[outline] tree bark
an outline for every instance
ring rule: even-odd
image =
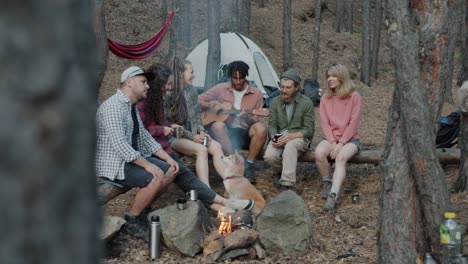
[[[206,71],[205,85],[205,89],[211,88],[213,86],[217,83],[217,73],[220,63],[220,25],[220,4],[219,0],[209,0],[208,3],[208,53]]]
[[[264,8],[265,6],[265,0],[260,0],[259,2],[259,6],[260,8]]]
[[[238,0],[232,0],[231,11],[232,11],[231,18],[231,31],[234,32],[238,32],[239,30],[239,24],[238,19],[239,21],[238,12]]]
[[[462,10],[464,10],[464,19],[462,19],[463,22],[461,27],[460,42],[461,42],[460,49],[462,55],[462,59],[461,68],[459,76],[457,83],[458,86],[462,86],[463,82],[468,80],[468,3],[464,2],[463,0],[462,5],[463,5]]]
[[[455,184],[454,189],[457,191],[468,191],[468,112],[462,112],[461,120],[458,145],[460,149],[461,154],[460,159],[460,166],[459,175]]]
[[[337,12],[336,11],[335,24],[335,28],[336,32],[341,32],[341,26],[343,22],[344,8],[344,0],[336,0]]]
[[[241,15],[239,19],[239,27],[242,34],[248,36],[250,31],[251,10],[251,1],[249,0],[242,0],[242,8]]]
[[[98,67],[97,71],[98,77],[96,83],[96,92],[98,93],[100,87],[103,80],[104,76],[107,66],[107,59],[109,51],[107,41],[107,36],[105,28],[104,3],[104,0],[96,0],[92,1],[94,14],[93,19],[93,23],[95,36],[96,40],[96,44],[98,55],[98,63],[97,67]]]
[[[183,17],[182,22],[183,26],[182,43],[184,48],[189,49],[190,49],[192,44],[191,33],[191,5],[192,1],[188,0],[183,0],[181,6],[183,14]]]
[[[347,7],[347,14],[346,31],[352,33],[353,33],[353,0],[348,0],[346,1]]]
[[[58,1],[44,0],[39,3],[32,1],[11,1],[3,4],[0,10],[0,56],[5,65],[0,73],[2,81],[0,111],[4,124],[0,130],[0,140],[3,152],[0,167],[0,209],[3,215],[0,227],[0,263],[43,263],[51,264],[74,263],[99,263],[100,247],[98,235],[99,231],[100,213],[97,203],[94,167],[94,148],[95,128],[94,119],[97,107],[96,82],[98,78],[96,39],[93,22],[94,17],[92,1]]]
[[[438,124],[438,120],[445,100],[453,104],[452,93],[453,67],[455,46],[460,27],[460,23],[449,23],[454,18],[461,16],[461,0],[449,1],[435,1],[425,0],[416,2],[414,8],[416,21],[419,23],[420,39],[424,47],[419,54],[421,69],[421,74],[423,81],[423,86],[429,93],[429,104],[431,107],[432,119],[434,124]],[[438,126],[434,126],[434,136],[436,133]],[[429,30],[432,34],[422,34]]]
[[[420,53],[420,44],[427,46],[426,39],[433,39],[440,34],[438,28],[447,23],[459,7],[460,1],[455,1],[449,4],[440,2],[440,6],[433,8],[430,0],[417,2],[412,8],[408,0],[387,1],[387,17],[389,21],[389,44],[392,54],[392,61],[396,70],[395,83],[395,92],[388,120],[388,129],[384,154],[384,175],[381,182],[381,208],[379,219],[377,263],[415,263],[417,257],[422,257],[429,247],[434,252],[440,252],[438,227],[442,220],[443,212],[451,208],[445,175],[438,161],[434,145],[434,116],[438,116],[438,108],[434,106],[445,95],[443,88],[432,86],[433,76],[423,73],[430,72],[437,74],[439,69],[444,66],[442,59],[434,60],[429,64],[426,53]],[[450,54],[451,45],[438,45],[436,50],[432,48],[433,58],[440,58],[445,54]],[[428,27],[429,20],[420,19],[416,22],[415,15],[422,10],[429,16],[437,17],[439,22]]]
[[[180,32],[180,14],[176,14],[173,18],[170,25],[170,31],[169,50],[167,56],[166,60],[164,61],[168,61],[173,57],[177,56],[177,52],[179,36]],[[178,10],[180,7],[180,0],[172,0],[171,5],[172,10]]]
[[[319,49],[320,39],[320,35],[321,13],[321,0],[315,0],[315,11],[314,9],[315,21],[314,33],[313,44],[313,49],[312,70],[312,74],[311,79],[318,80],[319,57],[320,47]]]
[[[290,68],[292,67],[292,44],[291,35],[291,0],[283,0],[283,70],[285,71]]]
[[[371,25],[370,21],[371,17],[370,6],[370,0],[363,0],[363,14],[362,37],[362,52],[361,69],[361,73],[360,80],[364,83],[369,86],[371,85],[370,79],[371,59]]]
[[[374,35],[372,42],[373,46],[372,47],[372,57],[371,70],[371,74],[374,79],[378,79],[378,62],[380,43],[381,30],[382,20],[382,0],[375,0],[375,10]]]
[[[167,19],[168,15],[168,9],[167,11],[168,4],[168,0],[162,0],[162,8],[161,12],[162,12],[161,16],[162,20],[162,25],[161,25],[162,27],[165,23]]]

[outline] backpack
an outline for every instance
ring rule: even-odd
[[[439,118],[439,129],[436,136],[436,148],[450,148],[458,143],[458,139],[460,127],[461,109],[453,112],[447,116],[443,116]]]
[[[305,80],[304,80],[302,92],[305,96],[312,100],[314,106],[318,106],[320,103],[321,95],[320,86],[318,82],[316,80],[312,79],[307,79]]]

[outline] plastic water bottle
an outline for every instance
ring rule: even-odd
[[[441,255],[441,263],[446,264],[459,263],[461,259],[462,254],[461,253],[461,233],[459,224],[453,219],[457,216],[452,212],[445,212],[444,215],[445,219],[440,226],[440,231]]]
[[[161,228],[159,218],[159,216],[155,215],[157,216],[152,216],[150,226],[150,231],[149,235],[150,237],[149,242],[150,260],[153,261],[158,258],[160,257],[160,242]]]

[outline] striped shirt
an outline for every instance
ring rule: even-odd
[[[153,139],[149,133],[143,126],[138,109],[136,109],[139,127],[138,146],[139,151],[135,150],[131,145],[132,141],[133,121],[132,122],[131,111],[132,106],[130,100],[119,88],[116,93],[101,104],[97,111],[96,118],[97,140],[95,165],[97,177],[105,177],[112,180],[117,179],[121,180],[125,179],[124,170],[125,163],[131,162],[142,156],[146,157],[150,156],[161,149],[161,145]]]

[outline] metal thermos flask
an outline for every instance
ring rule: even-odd
[[[153,261],[158,258],[160,257],[160,245],[161,227],[159,219],[159,216],[156,215],[151,217],[150,230],[149,236],[150,236],[149,242],[150,260]]]

